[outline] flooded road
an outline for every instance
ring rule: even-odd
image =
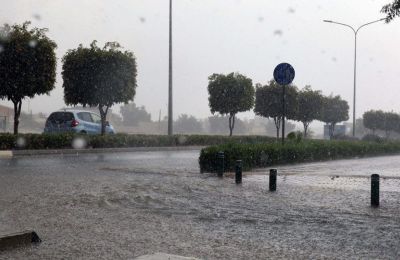
[[[242,185],[236,185],[231,177],[220,179],[208,174],[199,174],[198,160],[199,150],[191,151],[118,153],[112,154],[24,157],[9,159],[0,159],[0,234],[33,228],[44,241],[38,246],[17,249],[0,253],[0,259],[129,259],[137,256],[158,252],[198,257],[204,259],[331,258],[353,259],[366,258],[391,259],[400,258],[400,156],[381,157],[283,166],[277,167],[279,174],[276,193],[268,192],[268,169],[254,171],[245,174]],[[381,181],[381,207],[377,209],[370,208],[370,184],[369,175],[377,173],[384,177]]]

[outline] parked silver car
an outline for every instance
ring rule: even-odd
[[[44,130],[44,133],[56,133],[71,132],[89,134],[101,134],[101,118],[99,115],[89,111],[81,110],[63,110],[51,113],[49,117],[47,118]],[[106,133],[111,134],[115,133],[114,127],[107,122],[106,125]]]

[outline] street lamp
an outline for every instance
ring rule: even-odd
[[[172,72],[173,74],[172,65],[172,0],[170,0],[169,5],[169,73],[168,94],[168,135],[173,135],[173,102],[172,83]]]
[[[353,132],[352,134],[354,138],[355,134],[355,124],[356,120],[355,117],[356,97],[356,71],[357,51],[357,39],[358,31],[362,28],[368,25],[385,20],[385,18],[381,18],[383,19],[376,20],[362,25],[356,29],[355,29],[351,26],[346,24],[337,22],[330,20],[323,20],[323,22],[332,23],[345,26],[351,28],[354,33],[355,38],[354,51],[354,85],[353,104]]]

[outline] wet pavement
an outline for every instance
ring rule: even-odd
[[[235,185],[232,177],[220,179],[209,174],[200,174],[198,164],[199,150],[186,151],[144,152],[107,154],[65,155],[11,158],[0,159],[0,234],[29,229],[35,230],[44,242],[39,245],[0,252],[0,259],[131,259],[138,256],[158,252],[208,259],[266,259],[270,258],[323,259],[358,259],[363,258],[400,259],[400,156],[395,156],[280,166],[276,193],[269,193],[267,169],[253,171],[244,175],[243,184]],[[381,175],[381,208],[375,209],[370,207],[370,176],[373,172]]]

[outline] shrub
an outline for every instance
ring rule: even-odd
[[[356,137],[354,137],[342,134],[337,134],[339,135],[334,135],[332,138],[332,140],[342,140],[351,141],[355,141],[360,140]]]
[[[372,134],[368,134],[362,137],[362,141],[371,142],[383,143],[384,141],[385,140],[381,137],[377,135]]]
[[[217,146],[212,146],[201,150],[199,161],[201,171],[215,172],[217,165],[217,161],[216,156],[217,152],[222,151],[225,153],[225,168],[229,171],[234,170],[236,160],[242,160],[243,165],[243,169],[247,170],[257,167],[265,167],[278,164],[282,164],[306,162],[358,157],[400,153],[400,142],[389,142],[379,143],[355,141],[332,141],[310,140],[298,143],[296,142],[288,142],[283,147],[280,143],[254,144],[247,144],[229,143]]]
[[[302,141],[303,137],[303,133],[300,131],[293,131],[295,132],[290,132],[287,136],[288,141],[296,142],[298,143]]]
[[[71,149],[74,138],[79,136],[86,139],[87,147],[82,148],[117,148],[140,147],[146,147],[185,146],[195,145],[199,146],[214,145],[220,145],[229,142],[254,144],[259,143],[266,143],[275,142],[275,138],[263,136],[235,136],[231,137],[225,136],[195,135],[176,135],[172,136],[160,135],[138,135],[120,134],[100,136],[101,135],[75,135],[71,133],[66,133],[62,134],[21,134],[17,136],[10,134],[0,134],[0,150],[21,149]],[[23,142],[18,142],[18,140],[23,140]]]

